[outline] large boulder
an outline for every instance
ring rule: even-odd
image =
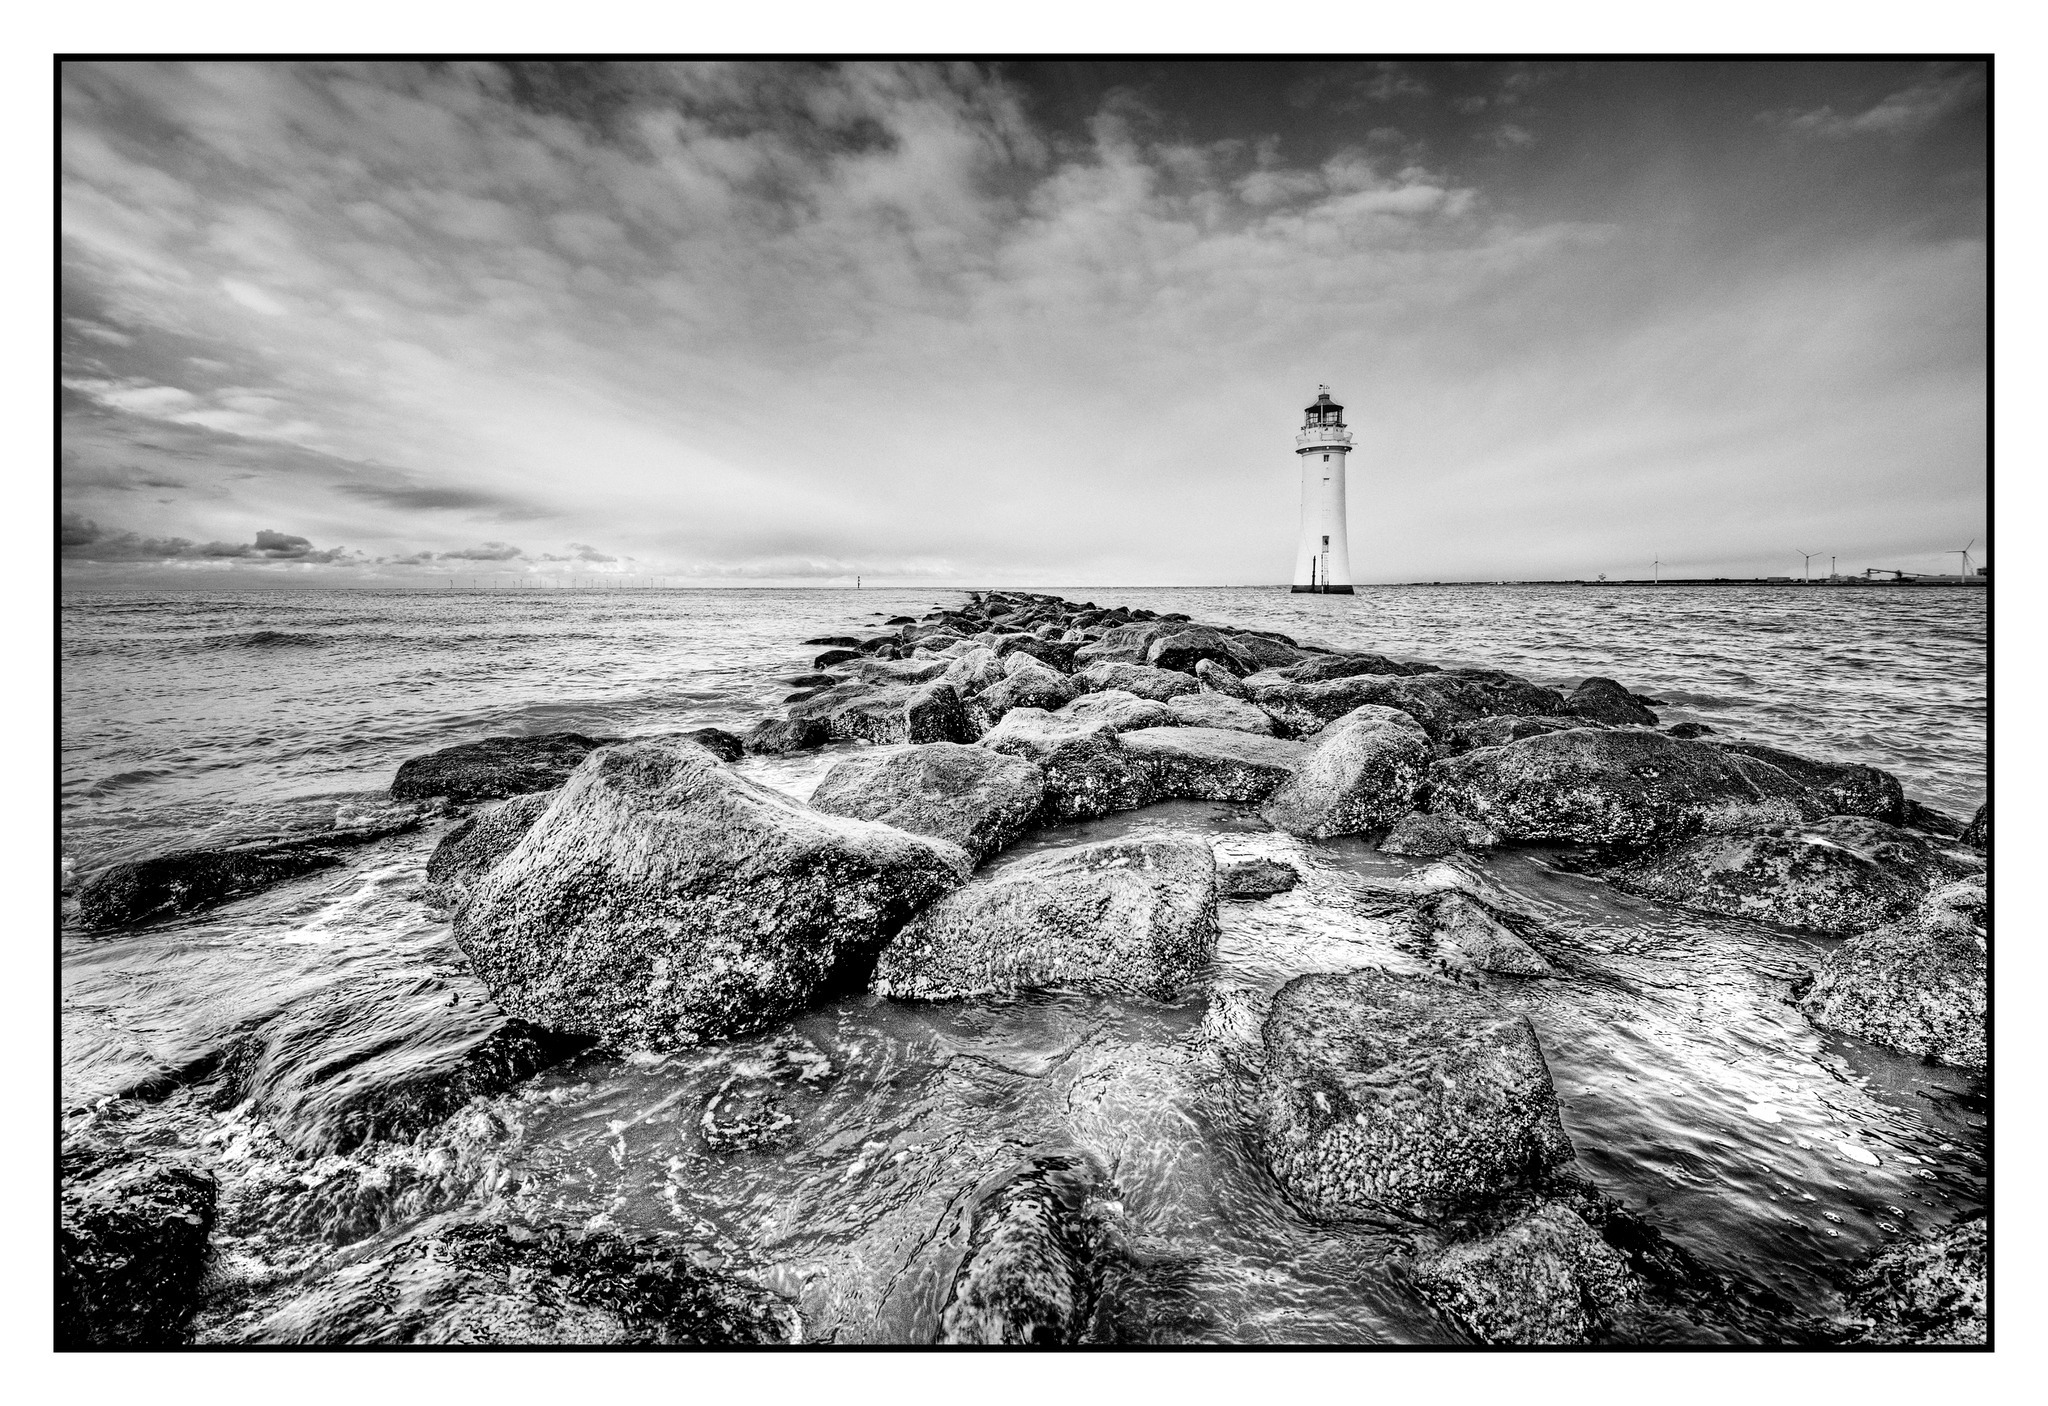
[[[1029,827],[1044,800],[1046,775],[1033,761],[977,746],[933,743],[924,745],[859,753],[837,763],[818,785],[810,802],[820,812],[882,823],[959,845],[977,863],[1009,844]]]
[[[1316,656],[1298,647],[1291,638],[1270,632],[1239,630],[1231,633],[1231,649],[1251,664],[1254,670],[1265,670],[1289,667]]]
[[[1500,746],[1529,737],[1605,724],[1590,724],[1583,718],[1505,715],[1478,718],[1453,725],[1444,740],[1451,751],[1460,752],[1491,746]]]
[[[455,922],[457,940],[502,1010],[545,1028],[589,1034],[616,1046],[672,1047],[738,1034],[800,1010],[824,991],[865,980],[873,955],[916,911],[963,880],[970,863],[960,848],[876,823],[825,815],[730,771],[694,745],[650,740],[598,751],[515,848],[479,880]]]
[[[1133,730],[1117,738],[1123,754],[1149,778],[1155,798],[1263,802],[1291,777],[1308,749],[1303,743],[1225,729],[1182,726]]]
[[[1082,672],[1097,664],[1111,662],[1143,664],[1152,642],[1170,627],[1147,620],[1113,626],[1105,630],[1099,639],[1076,649],[1074,667]]]
[[[1982,1345],[1988,1341],[1988,1225],[1982,1215],[1950,1225],[1926,1238],[1891,1245],[1850,1276],[1846,1295],[1849,1312],[1862,1320],[1857,1344],[1912,1347]]]
[[[1308,838],[1326,838],[1389,826],[1410,810],[1434,758],[1434,749],[1420,725],[1405,712],[1376,705],[1363,705],[1313,735],[1309,750],[1293,774],[1261,811],[1274,826]]]
[[[1683,907],[1822,933],[1847,933],[1870,928],[1907,913],[1933,887],[1979,871],[1982,861],[1968,851],[1945,847],[1923,835],[1858,815],[1838,815],[1803,824],[1699,835],[1609,872],[1611,881],[1627,891]]]
[[[1820,761],[1765,745],[1738,741],[1717,743],[1723,750],[1769,763],[1811,790],[1829,814],[1863,816],[1898,825],[1907,819],[1906,802],[1898,778],[1880,769],[1865,765]]]
[[[1270,675],[1246,679],[1254,701],[1273,715],[1285,734],[1305,737],[1361,705],[1376,704],[1408,712],[1435,741],[1450,741],[1457,727],[1488,716],[1555,715],[1565,712],[1561,694],[1498,671],[1459,670],[1397,675],[1363,674],[1320,680],[1268,680]]]
[[[1030,656],[1057,672],[1064,674],[1072,671],[1077,645],[1035,635],[1008,635],[997,648],[998,657],[1006,658],[1011,654],[1022,653]]]
[[[472,884],[518,843],[559,793],[549,791],[514,797],[479,808],[452,828],[441,840],[429,859],[426,870],[430,894],[443,905],[453,909],[466,899]]]
[[[786,718],[764,718],[752,725],[741,739],[747,753],[760,755],[780,755],[822,747],[831,740],[825,722],[817,718],[807,716]]]
[[[970,698],[1006,678],[1002,663],[993,650],[984,646],[976,646],[960,654],[947,667],[941,679],[953,686],[964,697]]]
[[[793,728],[822,728],[825,741],[859,740],[881,745],[931,741],[972,741],[975,734],[955,690],[941,679],[919,685],[848,683],[823,691],[790,707],[788,717]]]
[[[223,1058],[215,1098],[220,1107],[246,1105],[298,1153],[311,1158],[349,1150],[369,1140],[404,1141],[447,1118],[474,1098],[502,1092],[589,1044],[588,1039],[551,1033],[502,1014],[473,980],[401,973],[345,980],[295,1004],[235,1041]]]
[[[1577,729],[1528,738],[1437,762],[1431,771],[1429,809],[1472,823],[1508,841],[1565,841],[1604,845],[1642,845],[1680,837],[1704,828],[1730,828],[1813,817],[1818,808],[1803,787],[1769,765],[1729,754],[1710,743],[1685,741],[1649,731]]]
[[[568,731],[547,734],[488,738],[414,758],[401,765],[389,791],[395,801],[444,797],[458,801],[480,801],[557,788],[603,740]]]
[[[1199,660],[1208,660],[1241,675],[1256,672],[1262,667],[1258,659],[1241,649],[1232,637],[1217,629],[1205,626],[1189,626],[1157,637],[1147,649],[1145,663],[1157,668],[1190,674]]]
[[[1293,1199],[1309,1214],[1329,1220],[1371,1219],[1391,1213],[1433,1218],[1490,1200],[1573,1158],[1550,1075],[1528,1019],[1448,982],[1370,971],[1298,977],[1281,989],[1264,1024],[1260,1108],[1263,1147],[1269,1166]]]
[[[1412,811],[1397,820],[1376,845],[1381,852],[1412,857],[1441,857],[1469,849],[1490,847],[1498,843],[1498,837],[1482,827],[1460,818],[1434,814],[1427,811]]]
[[[1300,870],[1286,863],[1265,858],[1251,858],[1219,863],[1219,891],[1228,898],[1253,899],[1267,898],[1294,889],[1300,882]]]
[[[1895,924],[1849,939],[1822,961],[1798,1005],[1814,1024],[1938,1063],[1982,1072],[1987,1067],[1988,909],[1982,879],[1951,884],[1931,893],[1912,914]]]
[[[1100,722],[1116,733],[1144,728],[1179,725],[1179,720],[1167,704],[1117,689],[1085,694],[1060,708],[1055,715],[1062,719],[1080,722]]]
[[[1361,652],[1311,656],[1281,668],[1277,671],[1288,680],[1299,682],[1314,682],[1369,675],[1392,676],[1436,672],[1435,666],[1401,663],[1378,654]]]
[[[1163,703],[1175,697],[1198,692],[1201,684],[1191,674],[1131,663],[1113,662],[1096,664],[1084,669],[1076,676],[1092,691],[1118,690]]]
[[[1272,720],[1264,711],[1252,703],[1204,688],[1199,692],[1177,696],[1166,704],[1174,725],[1223,729],[1272,736],[1275,730]]]
[[[1415,914],[1421,937],[1432,944],[1438,964],[1450,972],[1479,971],[1516,976],[1537,977],[1555,975],[1553,966],[1482,901],[1455,888],[1427,896],[1417,906]]]
[[[208,1266],[208,1244],[217,1209],[214,1179],[188,1167],[154,1160],[112,1165],[76,1179],[68,1178],[59,1198],[55,1323],[57,1346],[67,1349],[120,1347],[161,1348],[184,1342],[186,1325],[199,1303],[199,1286]]]
[[[1417,1265],[1416,1284],[1423,1297],[1461,1322],[1480,1339],[1492,1344],[1561,1346],[1582,1344],[1641,1301],[1644,1287],[1621,1254],[1572,1208],[1551,1202],[1489,1237],[1448,1247]]]
[[[1033,708],[1056,711],[1086,690],[1080,680],[1054,671],[1028,654],[1012,654],[1005,664],[1006,676],[977,695],[972,703],[992,725],[1014,708]]]
[[[1156,795],[1149,769],[1120,747],[1117,733],[1102,720],[1061,718],[1040,708],[1019,708],[1008,711],[999,724],[980,739],[978,746],[1035,762],[1045,772],[1046,788],[1042,814],[1053,823],[1083,820],[1152,803]]]
[[[1987,800],[1978,809],[1969,823],[1963,830],[1961,837],[1963,842],[1979,850],[1988,852],[1990,845],[1991,819],[1989,805]]]
[[[884,996],[926,1000],[957,999],[994,992],[1054,988],[1170,999],[1196,977],[1212,957],[1218,935],[1216,862],[1209,845],[1193,837],[1163,836],[1083,846],[1012,862],[937,901],[901,932],[877,961],[872,990]]]
[[[107,865],[84,876],[75,890],[78,921],[89,929],[128,926],[202,910],[261,891],[279,883],[346,863],[352,851],[363,845],[415,829],[420,822],[415,816],[387,824],[339,829],[302,837],[182,850]]]
[[[711,1253],[683,1242],[496,1219],[471,1210],[442,1214],[357,1244],[338,1253],[278,1307],[236,1335],[237,1344],[293,1346],[739,1346],[788,1342],[799,1334],[795,1312],[777,1297],[708,1265]]]
[[[1117,1238],[1107,1230],[1113,1219],[1114,1194],[1100,1168],[1089,1158],[1071,1152],[1037,1155],[980,1190],[967,1217],[968,1241],[941,1314],[938,1343],[951,1345],[1060,1346],[1084,1341],[1098,1291],[1100,1264]]]
[[[1614,680],[1602,677],[1591,677],[1580,683],[1566,699],[1565,710],[1575,717],[1604,724],[1655,726],[1659,717],[1635,695]]]
[[[1249,700],[1250,694],[1241,678],[1211,660],[1204,659],[1197,662],[1193,674],[1202,689],[1237,699]]]

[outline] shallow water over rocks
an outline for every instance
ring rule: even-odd
[[[1271,830],[1249,804],[1174,802],[1031,834],[991,863],[1151,833],[1202,835],[1224,860],[1280,859],[1301,875],[1292,891],[1224,903],[1214,969],[1182,1003],[1051,993],[929,1005],[844,995],[756,1036],[657,1056],[581,1055],[470,1104],[415,1139],[311,1155],[249,1105],[223,1105],[216,1066],[241,1036],[347,982],[434,979],[462,1001],[483,1000],[426,889],[425,862],[447,821],[363,850],[339,866],[203,913],[120,935],[65,936],[64,1106],[133,1147],[176,1148],[220,1179],[215,1263],[195,1330],[201,1341],[240,1340],[305,1293],[338,1247],[404,1235],[424,1217],[462,1208],[533,1224],[660,1238],[789,1300],[806,1341],[928,1342],[937,1337],[976,1207],[1034,1159],[1067,1157],[1099,1174],[1120,1266],[1096,1338],[1141,1342],[1450,1343],[1471,1338],[1414,1289],[1409,1226],[1327,1225],[1304,1217],[1266,1170],[1251,1139],[1246,1061],[1266,998],[1303,972],[1440,970],[1407,916],[1412,894],[1461,887],[1507,914],[1557,977],[1462,976],[1532,1021],[1583,1173],[1730,1284],[1714,1312],[1646,1314],[1631,1340],[1795,1341],[1830,1332],[1853,1264],[1982,1206],[1986,1115],[1981,1081],[1814,1030],[1790,1002],[1793,984],[1834,942],[1678,911],[1576,872],[1569,849],[1529,848],[1441,862],[1382,854],[1360,839],[1302,840]],[[917,614],[943,593],[766,593],[773,608],[635,596],[543,602],[576,627],[550,634],[501,597],[469,602],[484,660],[433,602],[353,595],[113,604],[67,636],[67,846],[79,859],[322,824],[375,811],[399,759],[492,732],[579,730],[602,736],[743,723],[771,708],[809,656],[795,641],[857,623],[868,609]],[[1943,695],[1893,696],[1936,666],[1898,642],[1890,684],[1835,707],[1801,692],[1799,649],[1784,649],[1786,683],[1735,647],[1693,671],[1716,688],[1747,671],[1757,696],[1696,714],[1744,736],[1895,769],[1911,794],[1961,813],[1973,804],[1968,686],[1946,701],[1956,725],[1921,736],[1915,709],[1940,710]],[[1692,640],[1625,657],[1516,654],[1517,614],[1455,656],[1412,649],[1410,606],[1245,592],[1244,621],[1437,662],[1488,662],[1557,684],[1600,673],[1662,699]],[[411,629],[411,666],[439,672],[445,686],[380,702],[362,664]],[[739,763],[742,773],[802,797],[851,746]],[[1927,591],[1900,606],[1981,642],[1981,599]],[[221,657],[283,660],[323,651],[355,659],[343,669],[216,677]],[[1226,620],[1237,592],[1091,593]],[[293,1114],[317,1126],[350,1096],[346,1076],[298,1089]],[[1372,604],[1375,630],[1293,619],[1285,610]],[[1851,747],[1848,735],[1888,708],[1887,751]],[[206,662],[187,675],[166,660],[193,644]],[[587,703],[550,703],[573,682]]]

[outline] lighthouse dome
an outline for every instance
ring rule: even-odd
[[[1305,409],[1305,424],[1320,424],[1343,425],[1343,405],[1334,402],[1326,387],[1321,389],[1317,400]]]

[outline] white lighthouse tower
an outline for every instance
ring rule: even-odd
[[[1353,594],[1348,553],[1345,471],[1353,437],[1343,423],[1343,407],[1332,400],[1327,386],[1321,386],[1316,402],[1308,407],[1296,441],[1302,472],[1301,534],[1293,579],[1292,592]]]

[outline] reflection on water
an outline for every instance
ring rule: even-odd
[[[930,1342],[965,1241],[964,1216],[978,1190],[1028,1156],[1069,1149],[1101,1164],[1119,1201],[1135,1268],[1119,1285],[1118,1330],[1127,1340],[1268,1343],[1458,1342],[1464,1335],[1408,1288],[1397,1236],[1303,1220],[1264,1173],[1246,1138],[1244,1063],[1263,997],[1301,972],[1424,967],[1398,909],[1421,883],[1474,885],[1524,919],[1557,979],[1482,978],[1537,1026],[1584,1173],[1727,1278],[1795,1315],[1834,1316],[1842,1270],[1884,1244],[1940,1225],[1983,1204],[1986,1109],[1977,1082],[1811,1030],[1786,1001],[1789,986],[1827,943],[1665,909],[1573,872],[1568,855],[1534,848],[1440,866],[1383,855],[1355,838],[1315,844],[1272,832],[1246,807],[1182,802],[1032,835],[1023,853],[1149,831],[1194,831],[1227,856],[1281,858],[1304,873],[1292,893],[1226,904],[1215,971],[1180,1005],[1058,994],[929,1006],[848,996],[746,1040],[658,1057],[583,1056],[460,1113],[416,1142],[299,1159],[248,1110],[211,1108],[206,1084],[108,1110],[135,1140],[185,1146],[221,1176],[220,1259],[201,1333],[230,1338],[291,1292],[292,1277],[343,1245],[468,1201],[555,1223],[680,1235],[801,1304],[808,1339]],[[487,732],[572,726],[604,735],[746,721],[769,707],[812,652],[793,642],[848,625],[851,609],[921,612],[931,595],[718,592],[682,611],[672,596],[449,601],[345,592],[177,603],[74,601],[67,635],[66,844],[81,857],[304,824],[368,799],[404,756]],[[224,1039],[345,979],[422,972],[468,981],[444,920],[421,900],[433,832],[402,837],[264,895],[128,936],[66,939],[64,1101],[73,1108],[155,1076],[201,1073]],[[1322,600],[1219,591],[1146,593],[1154,607],[1246,621],[1440,660],[1485,659],[1556,681],[1600,671],[1653,694],[1734,699],[1733,674],[1750,674],[1755,696],[1700,712],[1759,736],[1893,765],[1919,794],[1961,810],[1981,784],[1967,683],[1946,704],[1972,721],[1930,736],[1897,721],[1942,697],[1921,687],[1931,658],[1891,658],[1885,684],[1814,707],[1806,670],[1833,679],[1826,649],[1673,643],[1624,660],[1592,653],[1607,635],[1581,630],[1576,657],[1557,643],[1558,620],[1465,622],[1434,650],[1420,648],[1428,613],[1466,607],[1359,596],[1325,619]],[[1982,645],[1978,597],[1903,591],[1900,609],[1946,620],[1959,654]],[[768,783],[806,795],[834,755],[746,761]],[[1605,613],[1729,609],[1728,591],[1690,605],[1610,591]],[[1708,1330],[1673,1319],[1645,1331],[1677,1338],[1771,1336],[1762,1321]],[[1838,742],[1883,708],[1893,716],[1882,756]],[[1784,601],[1784,611],[1871,609],[1845,592]],[[501,652],[480,640],[530,637]]]

